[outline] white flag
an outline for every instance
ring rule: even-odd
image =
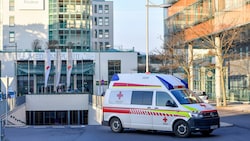
[[[61,50],[59,49],[54,50],[56,51],[56,58],[54,66],[55,64],[55,69],[54,84],[54,90],[55,92],[58,87],[60,82],[61,70],[61,63],[62,65],[61,58]]]
[[[72,49],[67,49],[67,69],[66,67],[67,71],[67,88],[71,87],[70,86],[70,82],[71,74],[73,66],[72,53]]]
[[[50,51],[51,50],[47,49],[45,51],[45,82],[44,86],[47,87],[47,84],[50,72],[51,68],[51,62],[50,55]]]

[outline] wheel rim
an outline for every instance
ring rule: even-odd
[[[187,126],[186,126],[182,124],[180,124],[177,128],[177,132],[182,135],[186,133],[187,131]]]
[[[112,125],[114,126],[112,126],[114,130],[118,130],[120,128],[120,124],[119,121],[115,120],[117,121],[114,121]]]

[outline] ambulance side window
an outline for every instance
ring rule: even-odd
[[[142,105],[152,105],[152,103],[153,91],[133,91],[132,94],[131,104]]]
[[[168,106],[172,105],[170,106],[175,107],[175,102],[174,101],[168,93],[164,92],[156,92],[156,106]]]

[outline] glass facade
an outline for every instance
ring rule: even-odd
[[[168,13],[164,23],[165,25],[165,39],[172,35],[184,31],[187,36],[185,37],[187,42],[197,41],[196,42],[202,41],[202,36],[212,35],[216,33],[220,33],[221,31],[237,27],[240,27],[244,30],[240,30],[240,37],[235,40],[238,40],[234,42],[234,52],[235,56],[229,59],[225,59],[224,64],[224,74],[225,84],[227,96],[227,100],[232,101],[244,101],[250,102],[250,86],[249,51],[250,28],[249,23],[249,8],[250,0],[196,0],[191,1],[185,0],[165,0],[166,3],[172,4],[172,6],[168,9]],[[204,61],[209,64],[202,66],[194,64],[194,89],[199,90],[205,91],[208,95],[210,99],[215,99],[215,68],[214,64],[217,62],[210,60],[208,56]],[[192,35],[191,30],[202,30],[202,25],[205,25],[207,23],[213,23],[208,28],[207,32],[201,35]],[[198,45],[194,45],[193,48],[202,48]]]
[[[52,61],[51,70],[50,75],[48,81],[48,86],[46,92],[44,89],[44,61],[37,61],[36,63],[32,60],[28,61],[26,60],[24,61],[18,61],[17,64],[18,71],[17,72],[17,78],[18,76],[17,83],[17,87],[18,85],[17,91],[19,96],[24,95],[30,93],[34,94],[51,93],[64,93],[68,90],[66,90],[66,84],[63,82],[66,82],[66,61],[62,61],[62,65],[60,83],[60,90],[56,91],[54,89],[55,70],[54,61]],[[94,66],[93,61],[89,60],[78,60],[76,64],[73,67],[71,80],[71,84],[72,88],[77,88],[70,91],[73,93],[85,92],[89,93],[93,92],[93,86],[92,81],[93,83]],[[73,76],[77,76],[75,81],[78,83],[74,83],[74,78]]]
[[[108,63],[108,74],[109,82],[111,80],[113,75],[117,73],[121,73],[121,60],[109,60]]]
[[[63,51],[67,48],[72,48],[73,50],[84,51],[89,51],[90,49],[90,26],[91,18],[90,14],[91,8],[91,0],[49,0],[49,41],[57,41],[59,46]]]

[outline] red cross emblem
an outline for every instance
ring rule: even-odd
[[[123,97],[123,93],[122,95],[121,90],[117,95],[117,96],[120,101],[121,97]]]
[[[163,121],[166,123],[168,119],[165,117],[164,116]]]
[[[206,105],[204,104],[200,104],[200,106],[201,106],[205,108],[206,108]]]

